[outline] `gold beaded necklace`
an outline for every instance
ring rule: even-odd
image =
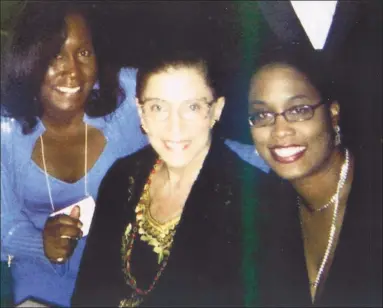
[[[149,190],[153,174],[157,171],[161,162],[158,159],[144,187],[143,192],[135,210],[136,214],[136,222],[127,226],[122,241],[122,251],[123,271],[126,278],[126,282],[133,290],[130,297],[120,301],[119,307],[138,307],[143,301],[145,296],[149,294],[154,288],[163,272],[166,267],[176,229],[180,219],[179,216],[164,224],[160,224],[151,217],[150,212],[150,195]],[[158,255],[158,259],[159,269],[152,282],[147,289],[142,289],[137,287],[137,283],[135,278],[131,272],[131,256],[134,242],[138,233],[141,240],[153,247],[153,251]]]

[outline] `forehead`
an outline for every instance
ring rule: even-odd
[[[283,64],[267,65],[259,70],[253,77],[250,84],[249,99],[261,99],[263,98],[267,100],[282,99],[285,97],[296,95],[305,95],[309,97],[317,97],[318,93],[307,77],[296,68]]]
[[[203,73],[198,68],[188,67],[179,67],[175,68],[171,67],[159,72],[153,74],[149,77],[143,90],[143,99],[154,98],[159,98],[168,101],[181,101],[198,98],[205,97],[209,99],[212,98],[212,92],[207,83]]]
[[[81,14],[77,13],[70,13],[65,17],[66,31],[66,40],[70,42],[74,40],[75,41],[89,41],[91,40],[91,36],[89,28],[87,23],[85,19]]]

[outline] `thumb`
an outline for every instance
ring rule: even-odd
[[[69,216],[76,219],[79,219],[80,215],[80,208],[79,206],[75,206],[71,211]]]

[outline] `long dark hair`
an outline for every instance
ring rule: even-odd
[[[124,94],[119,86],[118,73],[119,69],[118,65],[113,63],[112,58],[104,44],[107,33],[103,30],[97,7],[88,3],[52,1],[34,2],[27,1],[16,21],[2,61],[1,108],[2,116],[13,117],[22,124],[24,134],[30,133],[36,125],[39,117],[43,114],[42,106],[38,99],[42,82],[49,65],[60,49],[65,40],[65,17],[71,13],[77,13],[84,17],[90,29],[97,60],[98,70],[98,88],[92,90],[84,111],[90,116],[95,117],[107,115],[116,109]]]

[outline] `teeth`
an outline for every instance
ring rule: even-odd
[[[284,158],[292,156],[305,150],[305,147],[301,146],[297,147],[293,147],[277,148],[274,149],[275,153],[279,156]]]
[[[186,144],[183,142],[176,142],[166,141],[165,143],[167,147],[173,150],[183,150],[185,148]]]
[[[71,94],[73,94],[77,93],[80,89],[80,87],[76,87],[72,88],[68,87],[57,87],[57,89],[61,92]]]

